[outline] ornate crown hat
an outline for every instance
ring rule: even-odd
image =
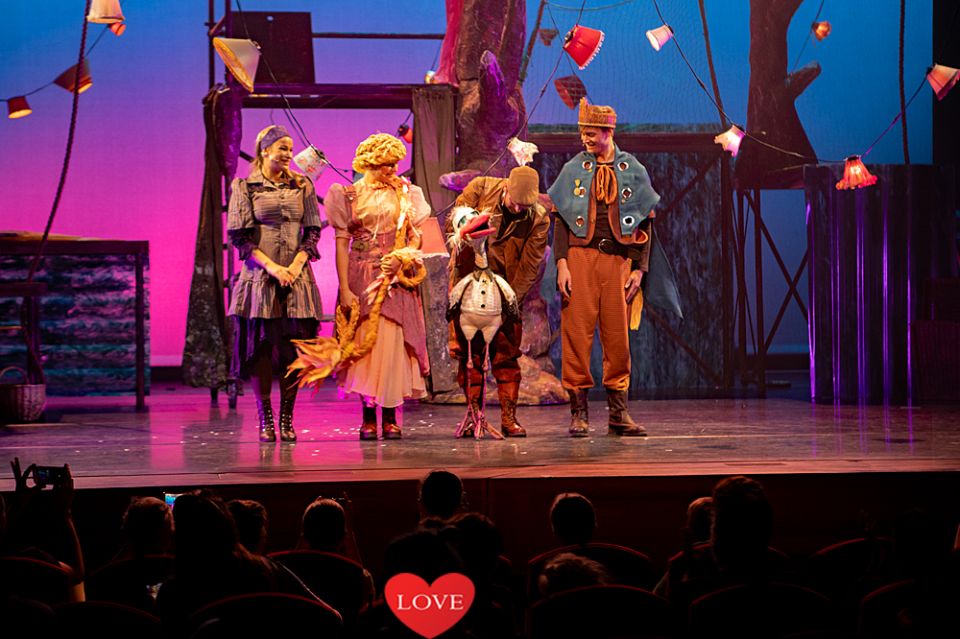
[[[588,103],[586,98],[581,98],[579,108],[578,125],[583,126],[589,126],[605,128],[616,128],[616,112],[612,107],[608,106],[592,105]]]

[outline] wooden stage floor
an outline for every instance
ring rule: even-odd
[[[356,399],[340,399],[332,387],[312,396],[302,393],[294,419],[301,439],[295,444],[260,444],[257,440],[257,416],[251,395],[240,397],[238,410],[227,409],[225,397],[213,406],[206,390],[157,385],[144,413],[135,411],[132,397],[50,398],[45,423],[0,427],[0,461],[5,464],[16,455],[24,464],[71,465],[78,488],[123,488],[143,486],[302,483],[417,479],[431,468],[451,468],[467,478],[610,477],[960,471],[960,406],[889,407],[819,406],[794,398],[631,401],[631,412],[651,433],[643,439],[606,436],[606,407],[603,401],[591,401],[594,436],[576,440],[567,436],[568,406],[520,407],[518,414],[530,434],[526,439],[492,440],[456,440],[453,433],[464,406],[410,404],[403,412],[404,438],[399,441],[359,442],[357,435],[360,407]],[[9,473],[3,471],[0,491],[13,490]],[[499,407],[491,406],[487,414],[498,421]]]

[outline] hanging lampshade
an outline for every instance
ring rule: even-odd
[[[122,13],[119,0],[92,0],[90,10],[86,18],[88,22],[106,24],[110,24],[123,22],[125,18]]]
[[[581,70],[586,68],[598,53],[604,39],[604,32],[579,25],[575,25],[566,35],[564,39],[563,49],[568,53]]]
[[[584,85],[580,79],[576,76],[571,75],[555,79],[554,83],[557,92],[564,103],[568,108],[572,109],[576,108],[579,103],[581,98],[586,97],[587,93]]]
[[[328,162],[323,152],[318,149],[313,145],[310,145],[295,156],[294,161],[303,173],[309,176],[312,180],[316,180],[320,175]]]
[[[16,119],[24,117],[33,112],[27,101],[25,96],[11,97],[7,102],[8,106],[8,119]]]
[[[933,67],[928,70],[927,77],[928,82],[935,92],[938,101],[943,99],[957,83],[960,78],[960,70],[935,63]]]
[[[408,143],[408,144],[412,144],[413,138],[413,131],[412,127],[406,124],[401,124],[397,130],[397,136]]]
[[[836,185],[836,190],[849,190],[861,188],[875,184],[878,178],[870,173],[863,163],[859,155],[855,155],[847,158],[845,162],[844,172],[844,176]]]
[[[714,138],[714,142],[720,144],[724,151],[729,151],[733,157],[736,157],[742,140],[745,134],[738,126],[732,125],[728,130],[723,133],[718,135]]]
[[[539,150],[536,144],[519,140],[517,137],[512,137],[509,141],[507,146],[512,155],[519,166],[523,166],[532,162],[534,156]]]
[[[217,52],[227,68],[240,84],[250,92],[254,90],[254,81],[260,57],[260,47],[250,39],[241,39],[214,37],[212,41]]]
[[[76,85],[74,84],[77,79],[77,65],[74,65],[62,73],[54,80],[54,83],[73,94]],[[89,89],[92,85],[92,78],[90,72],[88,60],[84,59],[81,66],[79,80],[79,86],[76,92],[82,93]]]
[[[546,46],[551,46],[552,42],[556,37],[559,33],[557,29],[547,28],[538,29],[538,36],[542,43]]]
[[[109,25],[109,29],[114,35],[119,37],[125,32],[126,28],[125,22],[117,22]]]
[[[674,33],[672,29],[669,25],[665,24],[657,28],[646,32],[646,35],[651,45],[656,51],[660,51],[663,46],[673,38]]]
[[[818,41],[822,41],[830,35],[832,29],[831,24],[827,21],[822,21],[818,22],[814,22],[811,27],[814,36]]]

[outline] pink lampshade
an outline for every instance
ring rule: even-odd
[[[844,176],[836,185],[836,190],[851,190],[873,185],[877,182],[878,178],[869,172],[858,155],[854,155],[847,158],[845,162],[844,172]]]
[[[89,12],[86,18],[87,22],[106,24],[120,23],[124,21],[124,17],[122,13],[119,0],[92,0]]]
[[[665,24],[657,28],[646,32],[646,35],[651,45],[656,51],[660,51],[663,46],[673,38],[674,33],[672,29],[669,25]]]
[[[723,133],[718,135],[714,138],[714,142],[720,144],[724,151],[729,151],[733,157],[736,157],[742,140],[745,134],[738,126],[732,125],[728,130]]]
[[[935,92],[938,101],[943,99],[957,83],[960,78],[960,70],[939,64],[935,64],[932,68],[928,70],[927,77],[928,82]]]

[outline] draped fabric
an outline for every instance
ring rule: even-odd
[[[414,132],[414,161],[415,183],[422,188],[427,201],[434,212],[442,211],[454,201],[455,197],[454,193],[440,186],[439,177],[455,169],[456,140],[455,107],[455,94],[445,87],[435,87],[414,88],[413,95]]]
[[[834,188],[844,167],[830,165],[804,166],[807,219],[809,307],[808,321],[812,399],[818,403],[911,405],[916,396],[918,375],[944,375],[944,370],[931,370],[916,358],[916,345],[911,345],[911,330],[921,316],[920,295],[929,279],[957,277],[957,247],[955,241],[954,182],[953,167],[887,165],[869,166],[869,170],[880,179],[875,186],[846,192]]]
[[[228,372],[229,340],[227,335],[224,298],[223,255],[223,180],[231,180],[236,170],[241,131],[240,122],[241,97],[239,92],[218,85],[211,88],[203,100],[203,113],[206,136],[204,156],[204,175],[188,310],[186,336],[183,355],[182,372],[184,383],[196,387],[218,388],[225,384]]]

